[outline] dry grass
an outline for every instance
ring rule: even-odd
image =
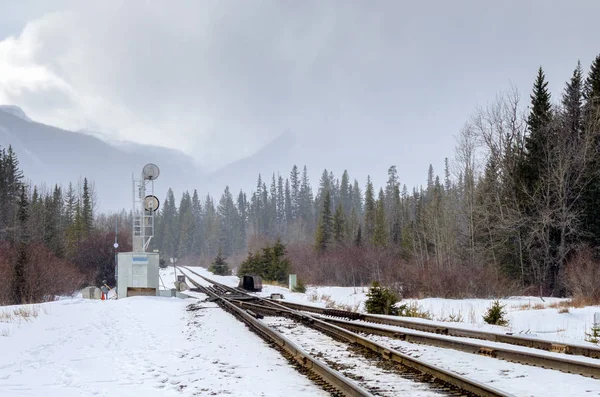
[[[542,310],[546,309],[552,305],[547,305],[543,303],[537,303],[532,305],[530,301],[529,303],[523,304],[520,305],[515,308],[518,310]]]
[[[40,308],[38,305],[34,305],[30,306],[22,306],[12,310],[13,311],[0,311],[0,323],[11,323],[16,320],[20,321],[21,320],[29,321],[34,318],[37,318],[39,314]],[[44,310],[45,314],[47,312],[45,308]]]
[[[558,308],[558,313],[561,314],[569,313],[570,311],[569,307],[563,307],[559,309]]]
[[[332,299],[330,295],[322,295],[320,299],[321,301],[325,302],[325,307],[328,309],[345,310],[343,311],[357,312],[361,304],[357,304],[353,306],[352,305],[340,304],[336,302]]]
[[[8,323],[12,322],[13,318],[13,317],[12,313],[2,311],[4,312],[0,312],[0,323]]]
[[[8,329],[2,329],[1,333],[0,331],[0,336],[6,337],[10,336],[10,330]]]

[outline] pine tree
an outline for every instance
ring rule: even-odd
[[[350,193],[351,189],[348,171],[346,169],[342,176],[340,187],[340,196],[342,207],[344,208],[346,215],[350,214],[352,207],[351,197]]]
[[[345,214],[341,201],[337,206],[333,219],[333,237],[336,243],[340,245],[344,243],[345,237],[346,225]]]
[[[356,212],[358,216],[362,215],[363,213],[363,205],[362,192],[359,185],[358,181],[355,179],[353,183],[353,185],[350,191],[351,199],[352,203],[352,207]]]
[[[319,222],[315,238],[315,244],[318,251],[322,252],[326,250],[331,243],[332,233],[332,223],[330,195],[328,190],[325,194]]]
[[[583,121],[582,117],[583,103],[583,83],[581,63],[579,61],[570,81],[566,85],[562,100],[563,110],[563,115],[565,127],[572,139],[578,139],[582,133]]]
[[[279,237],[285,232],[286,217],[285,198],[284,185],[282,176],[278,176],[277,193],[276,207],[277,215],[277,233]]]
[[[192,213],[194,222],[194,232],[192,242],[191,251],[194,255],[198,255],[201,253],[202,235],[202,207],[197,190],[195,188],[192,196],[192,200],[191,209]]]
[[[365,237],[368,242],[372,242],[375,231],[376,213],[376,205],[374,195],[374,189],[370,177],[368,177],[366,190],[365,197],[365,214],[364,218],[365,230]]]
[[[357,247],[361,247],[362,245],[362,232],[361,225],[359,224],[356,236],[354,241],[354,245]]]
[[[227,257],[235,253],[236,242],[238,241],[237,232],[240,230],[236,227],[238,223],[239,215],[228,186],[227,186],[219,202],[219,205],[217,210],[220,218],[220,232],[221,230],[220,246],[223,250],[223,252]]]
[[[596,106],[600,105],[600,54],[593,61],[589,72],[585,82],[584,95],[587,104]]]
[[[593,152],[591,156],[591,160],[588,164],[586,175],[586,180],[588,183],[583,192],[582,197],[582,214],[584,230],[588,240],[594,247],[600,247],[600,206],[597,204],[600,203],[600,55],[598,55],[593,62],[585,82],[584,95],[585,99],[584,112],[584,126],[586,133],[592,135],[594,138]]]
[[[25,186],[21,185],[21,192],[18,203],[18,208],[17,217],[18,227],[16,237],[17,241],[17,258],[14,266],[11,287],[12,291],[12,303],[16,305],[25,303],[27,298],[27,291],[26,287],[27,277],[26,272],[28,260],[27,250],[29,237],[27,227],[29,205],[25,190]]]
[[[285,211],[285,218],[286,232],[291,227],[293,220],[293,214],[292,197],[291,195],[289,179],[286,178],[285,183],[285,191],[284,195],[285,195],[284,201]]]
[[[291,209],[292,217],[295,221],[299,218],[300,186],[299,172],[297,167],[298,166],[294,165],[291,172],[290,176],[291,198]]]
[[[160,244],[159,249],[163,257],[168,259],[177,257],[177,253],[179,242],[179,228],[177,224],[177,209],[175,203],[175,199],[173,191],[169,188],[166,198],[162,207],[162,211],[160,215],[159,233],[157,233],[160,237]]]
[[[192,209],[192,201],[188,191],[183,193],[180,203],[178,214],[178,232],[177,257],[180,258],[186,257],[192,253],[192,247],[194,242],[195,226],[195,218]]]
[[[3,156],[3,171],[4,177],[2,193],[2,211],[0,211],[0,226],[4,226],[9,232],[8,235],[10,240],[14,241],[16,239],[17,219],[17,214],[19,198],[19,194],[22,186],[23,173],[19,166],[19,162],[16,154],[13,150],[11,145]]]
[[[236,244],[235,252],[238,253],[242,251],[246,247],[248,216],[248,206],[246,194],[240,190],[237,201],[237,208],[239,216],[238,219],[237,232],[238,240]]]
[[[301,185],[299,193],[299,218],[302,223],[302,228],[305,234],[306,235],[310,235],[311,231],[314,230],[313,210],[313,195],[311,186],[309,180],[308,175],[307,168],[308,167],[304,166],[302,176]]]
[[[93,222],[93,213],[91,197],[90,193],[90,189],[87,178],[84,178],[83,188],[82,205],[82,211],[81,215],[82,227],[81,231],[85,237],[89,236],[91,234]]]
[[[204,228],[203,232],[204,238],[204,255],[209,256],[213,256],[218,252],[221,234],[220,228],[221,226],[221,222],[214,205],[214,202],[210,195],[206,196],[204,208],[205,209],[204,216]]]
[[[547,87],[548,83],[545,78],[542,68],[540,66],[537,78],[534,84],[533,92],[531,96],[531,102],[530,113],[527,122],[529,133],[525,141],[526,151],[526,157],[523,171],[525,184],[532,189],[537,189],[541,175],[547,167],[548,145],[548,124],[552,118],[551,109],[551,98]]]
[[[384,193],[382,188],[379,193],[379,197],[376,203],[376,211],[374,229],[372,240],[372,243],[374,246],[383,247],[387,246],[387,227],[385,215],[385,198]]]
[[[231,275],[231,270],[230,270],[228,265],[223,256],[221,251],[220,249],[217,255],[212,263],[210,268],[209,269],[213,274],[222,276]]]

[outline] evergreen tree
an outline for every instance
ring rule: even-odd
[[[222,253],[220,249],[217,255],[211,265],[209,269],[209,271],[216,275],[224,276],[229,275],[231,275],[231,271],[225,259],[222,255]]]
[[[221,238],[221,233],[220,229],[221,225],[221,221],[215,208],[213,199],[208,195],[206,196],[204,208],[205,209],[204,216],[204,228],[203,232],[204,238],[204,255],[209,256],[215,255],[218,251]]]
[[[172,189],[169,189],[164,203],[160,217],[159,235],[161,244],[159,249],[163,257],[168,259],[177,257],[179,241],[179,228],[177,222],[177,209],[175,203],[175,198]]]
[[[525,141],[526,153],[523,174],[525,185],[534,190],[538,188],[540,178],[547,168],[548,144],[548,125],[552,117],[551,110],[551,98],[547,87],[548,83],[545,78],[542,68],[540,66],[531,97],[531,104],[530,111],[527,122],[529,133]]]
[[[89,236],[91,234],[93,223],[93,213],[91,197],[90,193],[90,189],[87,178],[84,178],[83,186],[82,207],[81,217],[82,227],[81,231],[85,237]]]
[[[283,179],[282,176],[278,176],[277,193],[276,207],[277,215],[277,226],[278,236],[280,236],[285,232],[286,219],[285,196]]]
[[[582,114],[583,106],[583,81],[581,64],[579,61],[570,81],[566,85],[562,100],[563,110],[563,116],[565,127],[572,139],[578,139],[581,135],[583,124]]]
[[[291,226],[294,218],[293,214],[292,197],[291,195],[289,179],[286,178],[285,183],[285,191],[284,195],[285,195],[284,201],[285,211],[285,216],[286,232]]]
[[[220,218],[220,232],[221,230],[220,246],[223,250],[223,252],[227,257],[235,253],[238,238],[237,234],[240,230],[236,227],[239,221],[239,215],[228,186],[227,186],[219,202],[218,210],[218,214]]]
[[[0,189],[0,202],[2,210],[0,213],[0,231],[8,231],[7,235],[12,242],[16,239],[17,219],[17,214],[19,198],[19,194],[22,186],[23,173],[19,166],[19,162],[16,153],[13,151],[12,146],[9,146],[8,151],[3,154],[3,178],[2,189]]]
[[[584,95],[585,99],[584,112],[584,128],[586,132],[594,137],[593,153],[587,167],[586,176],[587,185],[583,191],[582,198],[582,214],[584,230],[586,235],[586,240],[595,247],[600,247],[600,206],[597,204],[600,203],[600,55],[598,55],[593,62],[585,82]]]
[[[16,236],[17,240],[17,256],[13,271],[12,281],[11,285],[12,289],[12,303],[16,305],[22,304],[26,302],[27,298],[26,282],[27,278],[26,272],[28,260],[27,250],[28,244],[28,233],[27,226],[29,206],[24,186],[21,184],[21,192],[18,203],[18,211],[17,216],[18,228]]]
[[[373,245],[376,246],[383,247],[387,246],[387,227],[385,215],[385,198],[384,193],[382,188],[379,193],[379,197],[376,203],[376,209],[374,229],[372,240]]]
[[[600,105],[600,54],[593,61],[589,72],[585,82],[584,92],[584,96],[587,104],[592,105]]]
[[[248,206],[246,194],[240,190],[237,201],[238,219],[238,230],[237,235],[238,239],[236,245],[235,253],[242,251],[246,246],[247,231],[248,217]]]
[[[65,206],[65,224],[70,225],[74,222],[75,214],[75,207],[77,202],[77,198],[76,193],[71,182],[69,186],[66,194],[64,206]]]
[[[290,176],[291,198],[291,209],[292,217],[295,221],[299,218],[300,186],[299,172],[297,167],[298,166],[294,165],[291,172]]]
[[[373,185],[369,176],[367,180],[367,184],[365,196],[365,214],[364,218],[365,232],[365,237],[368,242],[372,242],[375,231],[376,213],[376,205],[374,195],[374,190]]]
[[[354,241],[354,245],[357,247],[361,247],[362,245],[362,232],[361,225],[359,224],[356,236]]]
[[[307,172],[307,168],[308,167],[304,166],[302,176],[301,185],[299,193],[299,217],[302,223],[302,228],[306,235],[311,235],[310,234],[313,229],[313,195]]]
[[[337,244],[343,244],[345,239],[345,234],[346,228],[345,214],[341,201],[337,206],[336,211],[333,218],[333,238]]]
[[[191,248],[191,253],[197,255],[201,254],[202,238],[203,238],[202,233],[203,228],[202,225],[202,207],[197,190],[195,188],[191,200],[191,209],[193,217],[194,223],[194,230]]]
[[[363,214],[363,207],[362,192],[359,185],[358,181],[355,179],[353,183],[353,185],[350,191],[351,198],[352,202],[352,207],[356,212],[359,217]]]
[[[332,222],[330,196],[329,191],[326,191],[324,196],[323,205],[319,222],[315,238],[315,243],[317,250],[322,252],[326,250],[331,243],[332,235]]]
[[[180,258],[186,257],[192,253],[192,247],[194,242],[195,226],[195,218],[192,209],[192,201],[189,192],[185,191],[183,194],[180,202],[178,214],[178,232],[177,257]]]
[[[351,188],[348,171],[346,169],[342,176],[340,187],[340,196],[342,207],[344,208],[346,215],[350,214],[352,207],[351,194]]]

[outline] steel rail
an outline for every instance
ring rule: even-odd
[[[297,345],[277,331],[271,328],[261,321],[246,311],[236,306],[227,299],[220,296],[215,292],[208,289],[198,284],[194,280],[189,279],[194,285],[208,295],[213,297],[219,301],[223,308],[231,313],[246,324],[253,330],[274,343],[287,352],[297,362],[304,368],[318,376],[319,378],[345,396],[354,397],[364,396],[367,397],[374,396],[370,392],[343,375],[312,357]]]
[[[421,360],[402,353],[336,325],[302,312],[288,308],[270,300],[268,302],[273,308],[249,303],[228,298],[224,296],[218,296],[222,301],[226,301],[234,307],[246,307],[252,312],[251,308],[258,311],[262,308],[279,314],[288,316],[301,322],[306,325],[351,344],[360,345],[378,354],[382,357],[431,376],[445,383],[478,396],[487,397],[507,397],[512,395],[503,391],[465,377],[440,368]],[[185,269],[222,289],[232,292],[241,293],[237,289],[223,285],[207,278],[185,267]],[[268,301],[261,297],[257,300]],[[193,284],[199,284],[190,278]],[[216,291],[211,293],[217,295]]]
[[[570,355],[578,355],[593,358],[600,358],[600,348],[595,347],[544,340],[532,337],[520,336],[473,330],[434,324],[427,324],[402,318],[389,316],[366,314],[334,309],[329,309],[289,302],[278,301],[277,302],[282,305],[296,310],[303,311],[335,317],[346,318],[352,320],[356,320],[411,329],[419,331],[450,336],[484,340],[543,350],[558,353],[562,353]]]

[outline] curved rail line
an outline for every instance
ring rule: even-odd
[[[512,395],[503,391],[475,381],[466,377],[445,370],[380,344],[346,329],[306,313],[285,307],[277,302],[254,296],[235,288],[229,287],[209,279],[186,267],[182,267],[186,270],[210,283],[214,286],[214,291],[201,285],[189,277],[190,281],[198,288],[210,294],[213,298],[227,303],[227,307],[234,307],[239,310],[245,308],[245,316],[250,318],[259,317],[258,313],[265,312],[288,316],[304,324],[348,343],[365,347],[386,359],[428,375],[459,390],[467,392],[477,396],[494,397],[507,397]],[[264,302],[262,305],[236,300],[234,294],[249,296],[258,301]],[[227,292],[233,295],[229,297],[220,294]]]
[[[596,378],[600,379],[600,364],[582,361],[566,357],[557,357],[498,346],[488,345],[466,340],[454,339],[453,337],[480,339],[469,335],[474,334],[478,335],[483,334],[490,337],[484,340],[500,343],[507,343],[503,337],[508,336],[498,334],[452,328],[461,332],[457,334],[453,332],[445,332],[446,328],[441,328],[434,325],[424,324],[380,316],[320,308],[299,304],[263,298],[257,298],[279,309],[271,310],[276,316],[285,313],[281,309],[291,309],[301,312],[309,312],[321,315],[320,319],[351,331],[384,336],[409,342],[423,344],[487,356],[512,362]],[[223,291],[247,294],[244,291],[217,283],[187,268],[192,273],[215,285]],[[389,329],[373,326],[368,322],[396,327],[407,328],[404,324],[412,324],[418,332],[412,332],[406,329]],[[236,304],[258,311],[269,311],[263,307],[251,302],[240,302]],[[511,343],[515,345],[533,348],[536,346],[527,346],[522,343]],[[426,331],[432,327],[436,327],[437,332]],[[345,321],[338,318],[348,318],[356,321]],[[548,350],[556,352],[553,348]],[[497,339],[492,336],[502,337]]]
[[[558,353],[564,353],[570,355],[578,355],[593,358],[600,358],[600,348],[594,347],[543,340],[532,337],[519,336],[507,334],[503,334],[444,326],[433,324],[427,324],[396,317],[366,314],[334,309],[328,309],[288,302],[276,301],[282,305],[297,310],[315,313],[328,316],[346,318],[352,320],[359,320],[372,323],[394,326],[425,332],[450,336],[484,340],[526,347]]]

